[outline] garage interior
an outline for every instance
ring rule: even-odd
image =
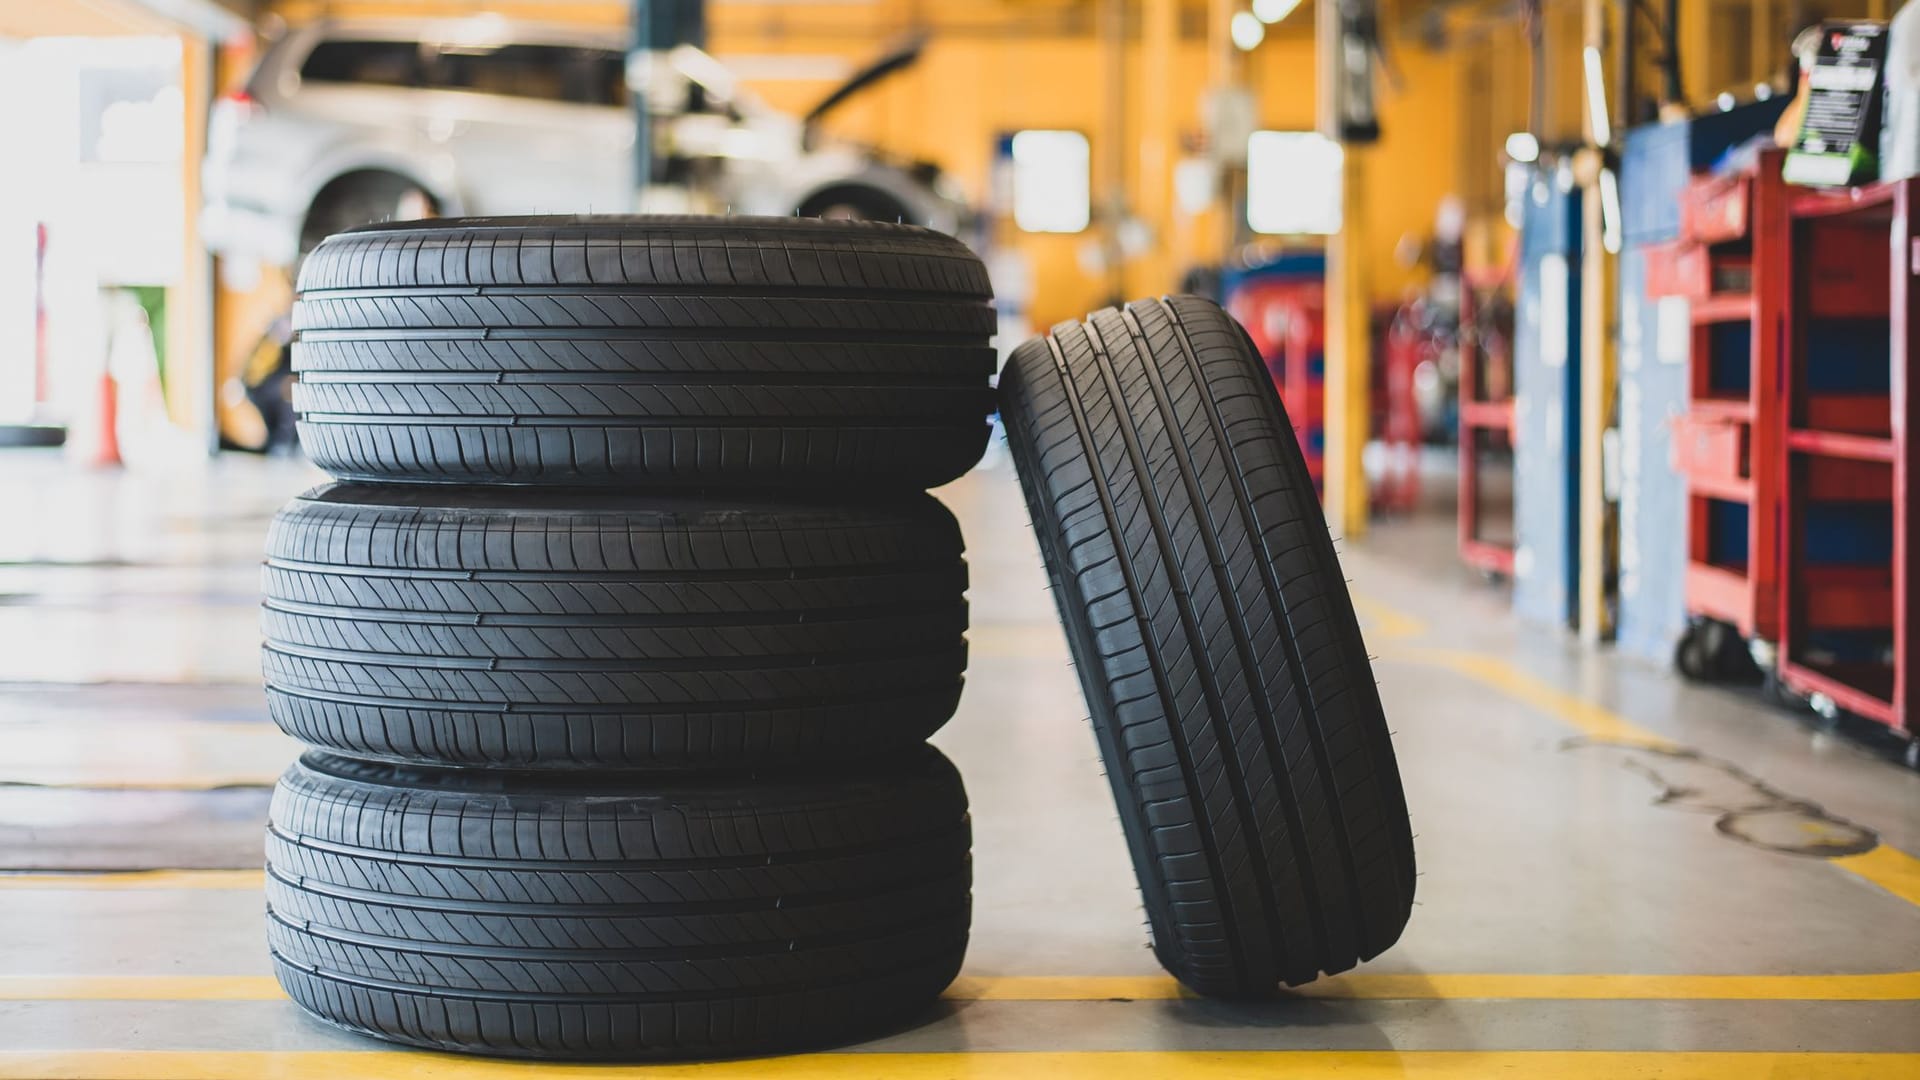
[[[661,1077],[1909,1077],[1920,1075],[1920,643],[1912,506],[1919,204],[1920,17],[1887,0],[1518,0],[364,0],[38,0],[0,6],[0,316],[0,1078],[457,1078],[580,1072]],[[1419,875],[1404,934],[1355,968],[1241,999],[1201,994],[1163,971],[1028,504],[1001,417],[978,465],[932,491],[960,523],[967,566],[965,691],[932,742],[960,770],[971,809],[972,918],[963,968],[935,1005],[859,1038],[709,1062],[562,1064],[414,1050],[325,1025],[287,998],[268,955],[262,838],[276,782],[304,749],[270,719],[262,678],[262,560],[276,511],[330,477],[301,452],[286,394],[296,267],[321,235],[379,220],[630,212],[894,219],[958,236],[991,277],[999,363],[1031,337],[1137,298],[1203,294],[1238,319],[1278,390],[1336,545],[1403,781]],[[1875,58],[1851,146],[1809,142],[1807,100],[1857,37]]]

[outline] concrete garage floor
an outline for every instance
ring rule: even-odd
[[[1389,525],[1346,553],[1409,789],[1423,878],[1408,935],[1381,960],[1278,1001],[1235,1005],[1184,998],[1151,958],[1119,830],[1013,480],[1002,458],[940,493],[962,518],[972,552],[973,661],[962,711],[936,740],[964,770],[975,808],[976,922],[966,975],[922,1026],[835,1054],[700,1066],[586,1071],[639,1076],[1146,1078],[1172,1076],[1827,1078],[1920,1076],[1920,850],[1920,779],[1744,697],[1682,685],[1665,673],[1514,624],[1503,596],[1452,561],[1450,523]],[[362,1078],[508,1076],[555,1070],[402,1051],[324,1028],[281,998],[267,973],[258,866],[265,788],[297,750],[266,723],[256,669],[256,562],[271,511],[319,475],[302,465],[231,458],[185,473],[86,473],[20,451],[0,456],[0,867],[0,939],[0,1077]]]

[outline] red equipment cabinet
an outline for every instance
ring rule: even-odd
[[[1512,452],[1514,431],[1512,322],[1494,317],[1501,309],[1510,317],[1511,308],[1483,302],[1482,296],[1498,299],[1511,287],[1512,259],[1506,269],[1481,279],[1465,278],[1461,292],[1459,389],[1458,548],[1462,561],[1489,574],[1512,576],[1514,556],[1509,508],[1508,531],[1503,539],[1494,539],[1486,530],[1481,452]],[[1504,499],[1511,503],[1510,485]]]
[[[1317,491],[1324,493],[1324,286],[1321,281],[1283,278],[1271,280],[1252,279],[1230,293],[1225,307],[1244,326],[1258,353],[1263,357],[1292,423]]]
[[[1675,655],[1681,672],[1697,679],[1736,674],[1724,666],[1713,622],[1733,627],[1743,638],[1778,642],[1778,552],[1780,515],[1779,434],[1782,430],[1780,358],[1785,323],[1789,190],[1780,177],[1781,153],[1762,153],[1751,170],[1731,175],[1694,177],[1682,194],[1682,239],[1649,253],[1649,292],[1687,298],[1690,325],[1688,412],[1675,421],[1673,466],[1686,480],[1688,516],[1684,603],[1691,624]]]
[[[1382,453],[1380,474],[1370,493],[1373,509],[1390,512],[1412,512],[1417,506],[1420,494],[1420,457],[1423,439],[1415,386],[1417,369],[1422,362],[1436,358],[1439,347],[1433,335],[1423,325],[1423,303],[1413,299],[1395,311],[1387,327],[1378,398],[1383,408],[1379,410],[1378,429]]]
[[[1920,605],[1920,574],[1914,573],[1916,513],[1908,494],[1915,470],[1913,437],[1920,426],[1920,399],[1912,393],[1920,368],[1920,332],[1914,276],[1920,269],[1920,180],[1910,179],[1845,191],[1796,191],[1790,201],[1790,283],[1784,374],[1785,424],[1777,461],[1784,481],[1779,675],[1788,688],[1912,735],[1920,733],[1914,664],[1920,652],[1909,618]]]

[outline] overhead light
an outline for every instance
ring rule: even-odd
[[[1342,183],[1344,154],[1340,144],[1316,132],[1263,130],[1252,133],[1247,140],[1247,177],[1246,222],[1255,233],[1279,235],[1331,235],[1340,232],[1342,221]]]
[[[1733,94],[1726,92],[1722,92],[1716,99],[1717,107],[1723,112],[1728,112],[1733,110],[1737,106],[1737,101]]]
[[[1600,51],[1596,46],[1586,46],[1583,51],[1590,125],[1595,145],[1606,146],[1611,143],[1611,128],[1606,87]]]
[[[1009,148],[1013,166],[1013,208],[1016,225],[1023,231],[1042,233],[1079,233],[1090,225],[1091,197],[1091,160],[1089,139],[1081,132],[1069,130],[1023,130],[1012,135]]]
[[[1233,15],[1230,24],[1230,37],[1234,45],[1242,51],[1250,51],[1260,45],[1265,35],[1265,24],[1250,12],[1242,11]]]
[[[1255,17],[1265,24],[1272,24],[1280,22],[1297,9],[1302,0],[1253,0],[1252,11]]]
[[[1505,141],[1505,153],[1510,160],[1523,164],[1532,163],[1538,160],[1540,148],[1538,138],[1531,133],[1523,131],[1510,134]]]

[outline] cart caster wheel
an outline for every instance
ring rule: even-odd
[[[1691,681],[1709,683],[1757,684],[1764,675],[1753,661],[1745,642],[1731,626],[1709,619],[1702,619],[1689,625],[1676,646],[1674,664],[1683,676]]]
[[[1685,630],[1676,646],[1673,665],[1689,682],[1712,682],[1712,653],[1705,639],[1704,624],[1693,623]]]

